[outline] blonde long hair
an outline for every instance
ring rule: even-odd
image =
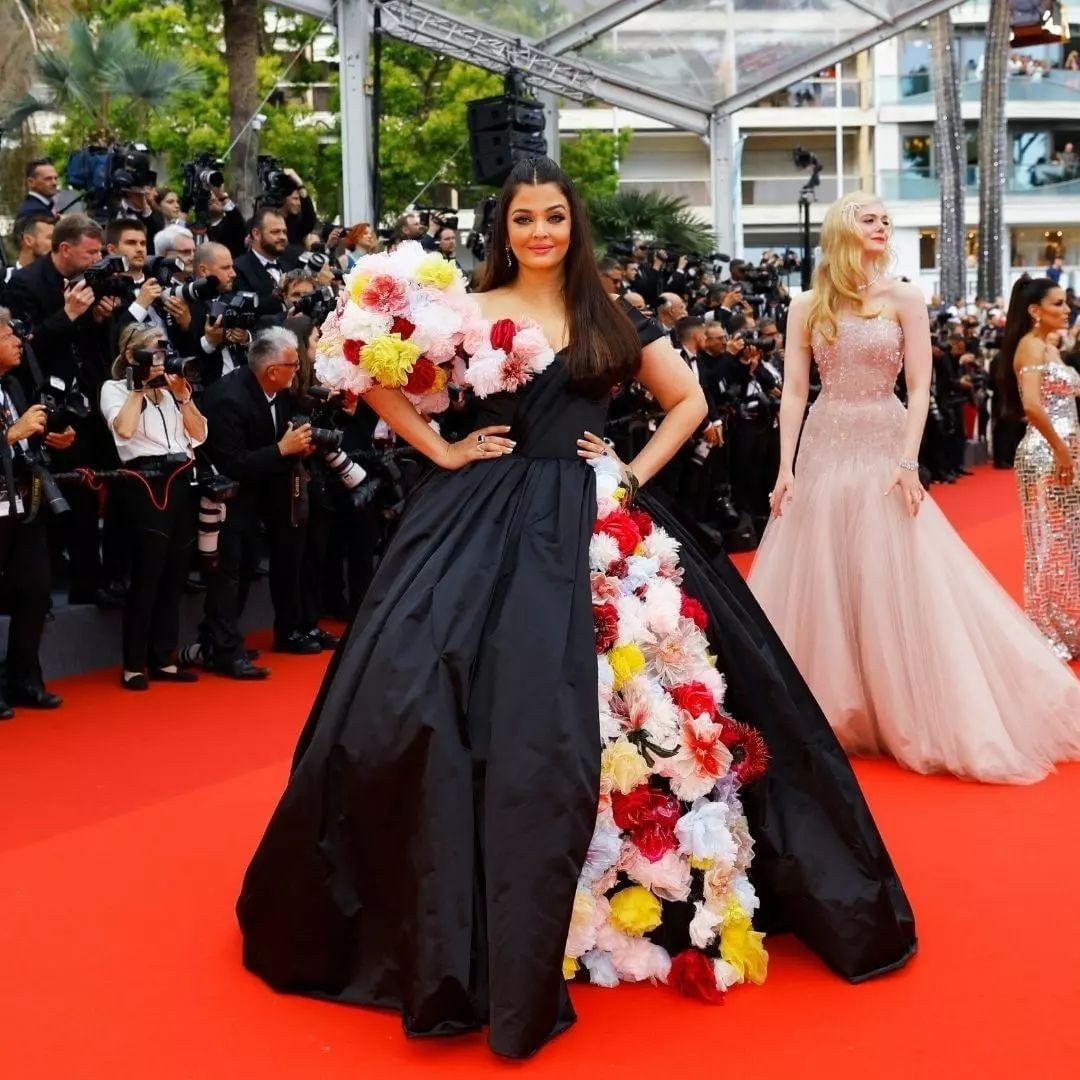
[[[822,258],[814,271],[812,284],[813,296],[807,321],[808,329],[811,334],[816,330],[827,342],[834,343],[838,330],[838,316],[843,309],[850,309],[859,317],[874,318],[879,312],[863,312],[859,285],[865,283],[862,259],[862,243],[855,223],[863,207],[881,203],[873,193],[858,191],[844,195],[829,208],[825,215],[820,236]],[[884,275],[892,260],[892,250],[887,247],[874,263],[874,271]]]

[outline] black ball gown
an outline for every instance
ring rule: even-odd
[[[248,869],[237,907],[246,966],[278,990],[400,1010],[410,1036],[450,1034],[489,1026],[490,1047],[503,1055],[525,1057],[575,1021],[562,966],[578,883],[592,840],[601,793],[597,645],[589,567],[598,475],[575,453],[582,431],[603,431],[608,403],[576,395],[560,358],[517,393],[497,393],[479,402],[478,425],[511,424],[515,453],[453,472],[433,470],[414,492],[359,612],[334,658],[297,746],[287,786]],[[709,613],[709,644],[726,679],[734,715],[761,731],[773,756],[768,772],[741,795],[756,851],[749,874],[761,902],[757,927],[792,931],[834,970],[853,982],[900,966],[916,948],[912,912],[849,765],[821,712],[749,592],[722,553],[708,552],[670,508],[644,496],[644,508],[680,542],[684,589]],[[664,918],[662,945],[674,954],[685,942],[693,904],[683,896],[684,917]],[[663,332],[633,313],[644,345]]]

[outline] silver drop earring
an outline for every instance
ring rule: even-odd
[[[511,250],[508,244],[506,250],[507,266],[512,269],[513,265],[511,254]]]

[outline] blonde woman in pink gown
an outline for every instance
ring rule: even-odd
[[[888,278],[890,221],[875,196],[852,192],[829,209],[821,232],[822,260],[815,273],[813,291],[796,297],[790,309],[781,413],[781,467],[772,496],[772,514],[749,579],[751,588],[809,684],[845,749],[856,755],[889,755],[917,773],[947,772],[972,780],[1026,784],[1043,778],[1057,761],[1080,758],[1080,684],[1016,605],[968,549],[920,484],[917,457],[929,405],[931,354],[927,308],[919,288]],[[803,425],[811,357],[817,362],[823,389]],[[901,368],[907,385],[907,408],[893,393]]]

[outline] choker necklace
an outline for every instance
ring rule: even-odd
[[[865,284],[857,285],[857,291],[865,291],[881,280],[881,274],[879,274]]]

